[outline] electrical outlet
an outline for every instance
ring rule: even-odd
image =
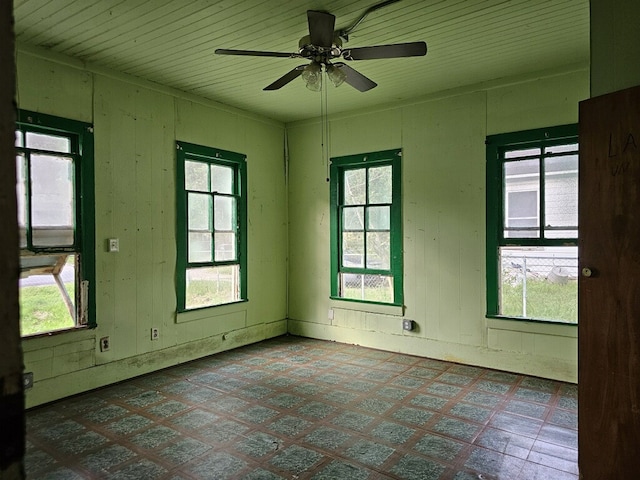
[[[23,374],[23,380],[24,390],[29,389],[33,387],[34,380],[34,376],[33,372],[28,372]]]
[[[409,319],[403,319],[403,323],[402,324],[403,330],[410,331],[412,331],[414,328],[414,321]]]
[[[110,347],[110,339],[109,335],[104,337],[100,338],[100,351],[103,352],[109,351]]]
[[[152,328],[151,329],[151,340],[158,340],[159,338],[159,328],[155,327],[154,327]]]

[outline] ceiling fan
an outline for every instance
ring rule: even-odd
[[[307,11],[309,34],[300,39],[298,51],[293,53],[226,49],[216,49],[215,54],[287,58],[302,58],[312,61],[308,64],[299,65],[263,89],[266,90],[278,90],[301,75],[309,90],[320,91],[322,86],[322,70],[326,71],[328,77],[336,87],[345,82],[360,91],[365,92],[377,86],[377,84],[342,61],[333,61],[340,58],[347,61],[422,56],[426,55],[427,45],[424,41],[353,48],[344,48],[342,40],[348,41],[348,36],[369,12],[400,0],[388,0],[370,8],[348,29],[334,31],[336,17],[328,12],[311,10]]]

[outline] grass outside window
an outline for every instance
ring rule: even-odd
[[[29,286],[20,288],[20,320],[21,334],[24,336],[73,328],[75,324],[74,320],[70,315],[66,306],[60,294],[59,288],[55,285],[45,285],[41,286]],[[66,282],[65,286],[70,296],[74,296],[74,282]]]

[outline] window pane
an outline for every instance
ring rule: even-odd
[[[545,159],[545,226],[552,227],[576,227],[578,223],[578,155],[555,157]],[[552,238],[558,238],[567,232],[549,230],[545,232],[545,237]]]
[[[559,153],[572,152],[576,152],[580,149],[578,143],[573,143],[575,144],[556,145],[558,146],[546,147],[545,149],[545,153]]]
[[[21,131],[15,131],[15,141],[14,145],[17,147],[23,147],[23,136]]]
[[[342,263],[343,267],[364,268],[364,232],[344,232],[342,235]]]
[[[367,219],[367,230],[390,230],[390,206],[385,206],[383,207],[368,207],[367,210],[368,214]]]
[[[389,270],[390,266],[390,232],[367,232],[367,245],[366,268]]]
[[[344,180],[343,184],[344,188],[344,205],[362,205],[366,203],[366,169],[355,169],[353,170],[344,170]]]
[[[226,194],[230,194],[234,193],[233,186],[234,169],[230,167],[218,165],[211,165],[211,191],[214,192]]]
[[[214,227],[216,231],[234,231],[234,226],[235,209],[236,201],[234,197],[224,197],[216,195],[214,198]]]
[[[538,198],[537,191],[518,191],[516,192],[507,192],[507,198],[508,212],[507,219],[512,221],[517,220],[523,220],[516,226],[528,226],[533,227],[537,226],[538,202]],[[507,226],[512,226],[510,221]],[[524,221],[524,219],[533,219],[531,220]]]
[[[208,175],[209,171],[207,163],[192,161],[185,161],[185,189],[195,191],[209,192],[209,180]]]
[[[46,150],[65,153],[71,153],[71,146],[70,139],[66,137],[30,132],[26,132],[26,147],[29,148],[41,150]]]
[[[369,204],[392,203],[392,166],[385,166],[383,167],[369,168]]]
[[[188,259],[189,263],[206,262],[212,262],[212,241],[211,234],[207,232],[189,232],[188,237]]]
[[[19,239],[20,243],[20,248],[24,248],[27,246],[26,235],[26,189],[25,166],[25,156],[20,154],[16,156],[16,175],[17,179],[16,184],[16,194],[18,214]]]
[[[343,210],[343,230],[356,230],[360,231],[364,230],[364,207],[345,207]]]
[[[527,160],[513,161],[505,162],[504,167],[505,179],[510,181],[515,184],[525,182],[530,182],[539,178],[539,159],[529,159]]]
[[[71,246],[74,242],[74,219],[75,215],[74,200],[74,189],[73,160],[69,158],[44,155],[31,155],[31,193],[32,209],[31,214],[32,238],[34,246]]]
[[[208,194],[188,193],[188,229],[192,231],[211,231],[212,229],[211,215],[212,205],[212,197]]]
[[[378,302],[393,303],[393,277],[381,275],[359,274],[352,274],[342,273],[340,276],[340,289],[341,297],[345,298]]]
[[[75,255],[25,255],[20,257],[21,276],[19,283],[20,327],[22,336],[31,335],[57,330],[72,328],[75,326]],[[64,288],[60,288],[56,283],[53,274],[54,272],[58,274]]]
[[[508,159],[511,158],[516,158],[540,155],[541,151],[540,148],[531,148],[533,149],[511,150],[505,152],[504,157]]]
[[[567,230],[563,229],[557,230],[553,230],[545,229],[545,238],[552,239],[560,239],[558,238],[567,239],[577,239],[578,235],[578,230]]]
[[[577,247],[543,247],[533,248],[511,247],[501,247],[499,251],[500,279],[500,314],[515,317],[555,320],[567,323],[577,323],[577,284],[578,266]]]
[[[233,261],[237,259],[236,248],[236,237],[235,233],[226,233],[215,233],[215,261],[219,262],[224,261]]]
[[[186,270],[186,284],[185,307],[188,309],[198,308],[234,302],[240,300],[240,274],[238,265],[231,265],[229,266],[192,268]]]
[[[504,163],[504,180],[504,237],[509,238],[535,238],[539,236],[539,197],[540,185],[539,162],[538,159]]]

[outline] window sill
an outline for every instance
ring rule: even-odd
[[[79,326],[44,332],[25,335],[21,337],[23,341],[28,340],[41,338],[45,338],[55,336],[72,332],[85,331],[89,329],[88,324]]]
[[[492,329],[505,330],[529,333],[551,334],[570,337],[577,338],[577,324],[565,323],[554,321],[537,320],[493,315],[487,315],[487,328]]]
[[[193,321],[225,315],[242,311],[246,311],[248,300],[240,300],[242,301],[222,305],[200,308],[192,310],[188,310],[183,312],[177,312],[176,317],[176,323],[183,323]]]
[[[404,305],[399,305],[388,304],[369,302],[365,302],[356,300],[352,300],[336,297],[330,297],[330,307],[333,308],[358,311],[379,314],[395,316],[404,316]]]
[[[576,323],[566,322],[558,320],[542,319],[529,318],[521,317],[512,317],[508,316],[487,314],[485,318],[489,319],[504,320],[521,322],[528,323],[543,324],[560,325],[569,326],[573,326],[577,327],[579,325]]]

